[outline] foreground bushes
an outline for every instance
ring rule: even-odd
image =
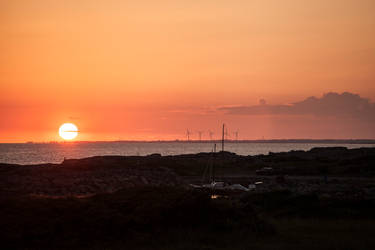
[[[258,218],[250,205],[227,199],[220,199],[212,200],[209,193],[201,191],[162,187],[160,188],[143,188],[122,190],[112,194],[103,194],[84,199],[72,198],[56,199],[21,197],[0,197],[0,215],[2,219],[0,223],[0,239],[5,249],[26,248],[82,248],[126,246],[131,247],[145,246],[160,247],[173,241],[181,241],[177,244],[193,244],[195,240],[204,241],[211,238],[216,240],[208,240],[209,244],[230,242],[235,237],[251,237],[272,234],[273,229],[269,224]]]
[[[375,219],[375,199],[355,199],[351,198],[344,199],[319,197],[319,194],[315,193],[305,194],[298,194],[294,193],[289,190],[281,190],[263,193],[244,193],[240,199],[243,204],[251,204],[254,209],[260,213],[266,214],[273,217],[280,218],[289,218],[294,217],[305,218],[328,219]]]

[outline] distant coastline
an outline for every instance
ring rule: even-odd
[[[269,139],[247,140],[238,140],[226,139],[225,142],[228,143],[298,143],[321,144],[375,144],[375,139]],[[221,140],[181,140],[178,139],[174,140],[122,140],[100,141],[61,141],[39,142],[30,141],[26,142],[0,142],[0,144],[36,144],[59,143],[221,143]]]

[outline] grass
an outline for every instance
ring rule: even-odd
[[[271,242],[265,241],[256,246],[257,249],[286,249],[290,250],[299,249],[349,249],[374,249],[375,245],[374,233],[375,229],[375,219],[334,219],[308,218],[292,218],[284,219],[273,219],[271,224],[275,225],[278,234],[272,238]]]
[[[269,235],[274,232],[273,227],[265,221],[260,219],[251,207],[247,207],[240,203],[232,200],[220,199],[212,200],[209,193],[199,191],[165,187],[153,188],[148,187],[123,190],[110,194],[105,194],[83,199],[68,197],[64,199],[57,199],[21,197],[0,197],[0,217],[2,218],[0,226],[0,240],[5,249],[89,249],[94,248],[103,249],[142,248],[163,249],[173,245],[178,249],[187,246],[192,248],[204,245],[218,248],[227,246],[232,241],[264,235]]]
[[[147,187],[128,189],[109,194],[102,194],[82,199],[67,197],[63,199],[34,198],[25,196],[0,196],[0,239],[3,249],[150,249],[257,249],[261,250],[274,249],[296,250],[325,249],[375,249],[375,230],[374,201],[355,201],[321,200],[315,195],[297,195],[287,190],[267,193],[249,193],[224,199],[210,199],[210,193],[202,191],[165,187],[153,188]]]

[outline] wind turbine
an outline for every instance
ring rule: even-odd
[[[224,131],[225,140],[228,140],[228,137],[230,137],[230,133],[228,131],[227,127],[225,127],[225,133]]]
[[[210,130],[207,132],[209,133],[209,137],[212,142],[213,139],[213,135],[214,133]]]
[[[235,140],[238,141],[238,137],[239,131],[237,130],[234,132],[233,133],[235,136]]]
[[[188,128],[186,131],[187,142],[188,141],[190,141],[190,137],[191,133]]]
[[[201,141],[203,132],[202,131],[198,131],[199,139],[199,141]]]

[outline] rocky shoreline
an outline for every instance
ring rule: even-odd
[[[110,193],[120,189],[145,186],[175,186],[181,183],[181,178],[172,171],[166,168],[154,166],[153,167],[141,166],[129,166],[122,163],[125,157],[119,157],[115,156],[103,157],[97,157],[74,160],[66,160],[60,164],[22,165],[0,165],[0,193],[17,194],[26,194],[36,196],[49,196],[53,197],[66,196],[85,197],[101,193]]]
[[[68,196],[85,197],[100,193],[107,193],[126,188],[150,186],[181,186],[188,187],[188,183],[200,183],[205,168],[210,164],[216,165],[216,179],[233,183],[239,183],[246,186],[258,182],[262,182],[253,192],[264,192],[287,189],[299,194],[316,193],[324,197],[347,198],[359,199],[375,197],[375,181],[373,177],[375,172],[375,148],[348,149],[344,148],[315,148],[309,151],[292,151],[284,153],[270,153],[269,155],[241,156],[229,152],[211,153],[204,153],[188,155],[164,156],[157,154],[146,156],[99,156],[81,159],[68,159],[59,164],[22,165],[0,164],[0,194],[5,195],[18,194],[39,196],[62,197]],[[272,167],[273,171],[272,175],[262,176],[256,175],[256,170],[266,167]]]

